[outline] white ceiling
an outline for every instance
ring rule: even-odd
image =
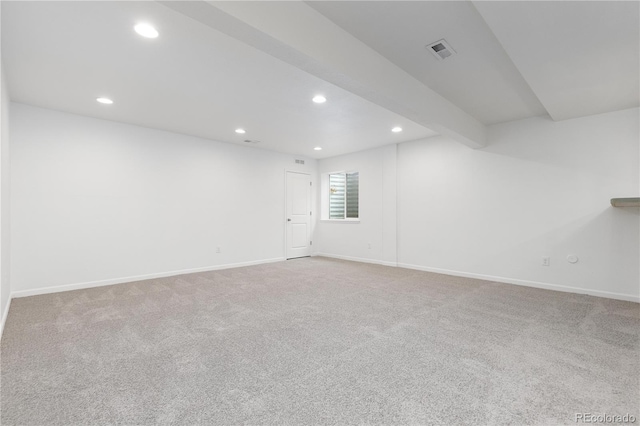
[[[640,105],[640,1],[311,1],[309,5],[373,48],[416,78],[485,124],[504,122],[548,113],[555,121],[634,107]],[[440,62],[426,50],[425,46],[444,37],[457,54]]]
[[[531,2],[475,2],[476,7],[506,50],[517,68],[527,81],[553,119],[560,120],[624,109],[638,106],[640,93],[640,1],[535,1]]]
[[[154,2],[2,2],[2,58],[12,101],[228,142],[243,144],[245,139],[259,140],[257,147],[317,158],[333,156],[393,143],[433,136],[435,132],[337,87]],[[137,21],[151,21],[161,34],[154,40],[141,38],[132,29]],[[323,93],[329,100],[324,104],[314,104],[310,99],[317,93]],[[101,105],[94,100],[100,96],[112,97],[114,105]],[[389,130],[395,126],[403,127],[403,133],[393,133]],[[246,129],[247,134],[239,135],[233,131],[239,127]],[[323,151],[313,151],[314,146],[321,146]]]
[[[470,2],[458,1],[313,1],[308,4],[396,64],[413,76],[485,124],[491,124],[546,114],[544,109],[489,28]],[[424,46],[444,38],[457,54],[443,61],[436,59]]]
[[[258,147],[316,158],[322,158],[442,133],[475,148],[485,144],[486,125],[546,114],[557,120],[639,106],[639,2],[561,2],[515,1],[511,2],[423,1],[228,2],[206,1],[174,2],[56,2],[6,2],[2,2],[2,59],[12,101],[240,144],[245,139],[260,139]],[[444,37],[458,54],[439,62],[424,46]],[[133,32],[133,25],[141,20],[153,23],[161,33],[157,40],[143,39]],[[325,94],[329,102],[318,106],[309,100],[317,93]],[[115,103],[109,107],[95,102],[97,96],[113,97]],[[397,135],[389,131],[397,124],[405,129]],[[233,133],[236,127],[248,129],[244,136]]]

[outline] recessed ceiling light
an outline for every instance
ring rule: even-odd
[[[236,133],[240,134],[244,134],[247,132],[244,129],[240,128],[239,128],[235,130]]]
[[[316,95],[312,100],[316,103],[322,103],[326,102],[326,98],[324,96],[320,95]]]
[[[95,100],[98,102],[104,104],[113,104],[113,101],[111,99],[104,97],[100,97]]]
[[[314,150],[318,151],[322,150],[322,147],[315,147]]]
[[[392,132],[397,133],[402,132],[403,129],[400,127],[395,127],[391,129]]]
[[[136,25],[135,24],[134,30],[140,35],[147,38],[157,38],[159,34],[157,30],[152,26],[148,24],[144,23],[140,23]]]

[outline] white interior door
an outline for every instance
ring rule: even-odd
[[[286,183],[286,253],[287,259],[310,256],[311,250],[311,177],[307,174],[292,172],[287,172]]]

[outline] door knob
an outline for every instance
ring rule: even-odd
[[[291,218],[287,218],[287,221],[290,222],[291,220]]]

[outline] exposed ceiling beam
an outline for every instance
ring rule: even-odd
[[[485,126],[440,95],[411,76],[368,46],[301,1],[286,2],[180,1],[160,1],[166,6],[203,24],[237,39],[285,62],[437,132],[473,148],[485,147]]]

